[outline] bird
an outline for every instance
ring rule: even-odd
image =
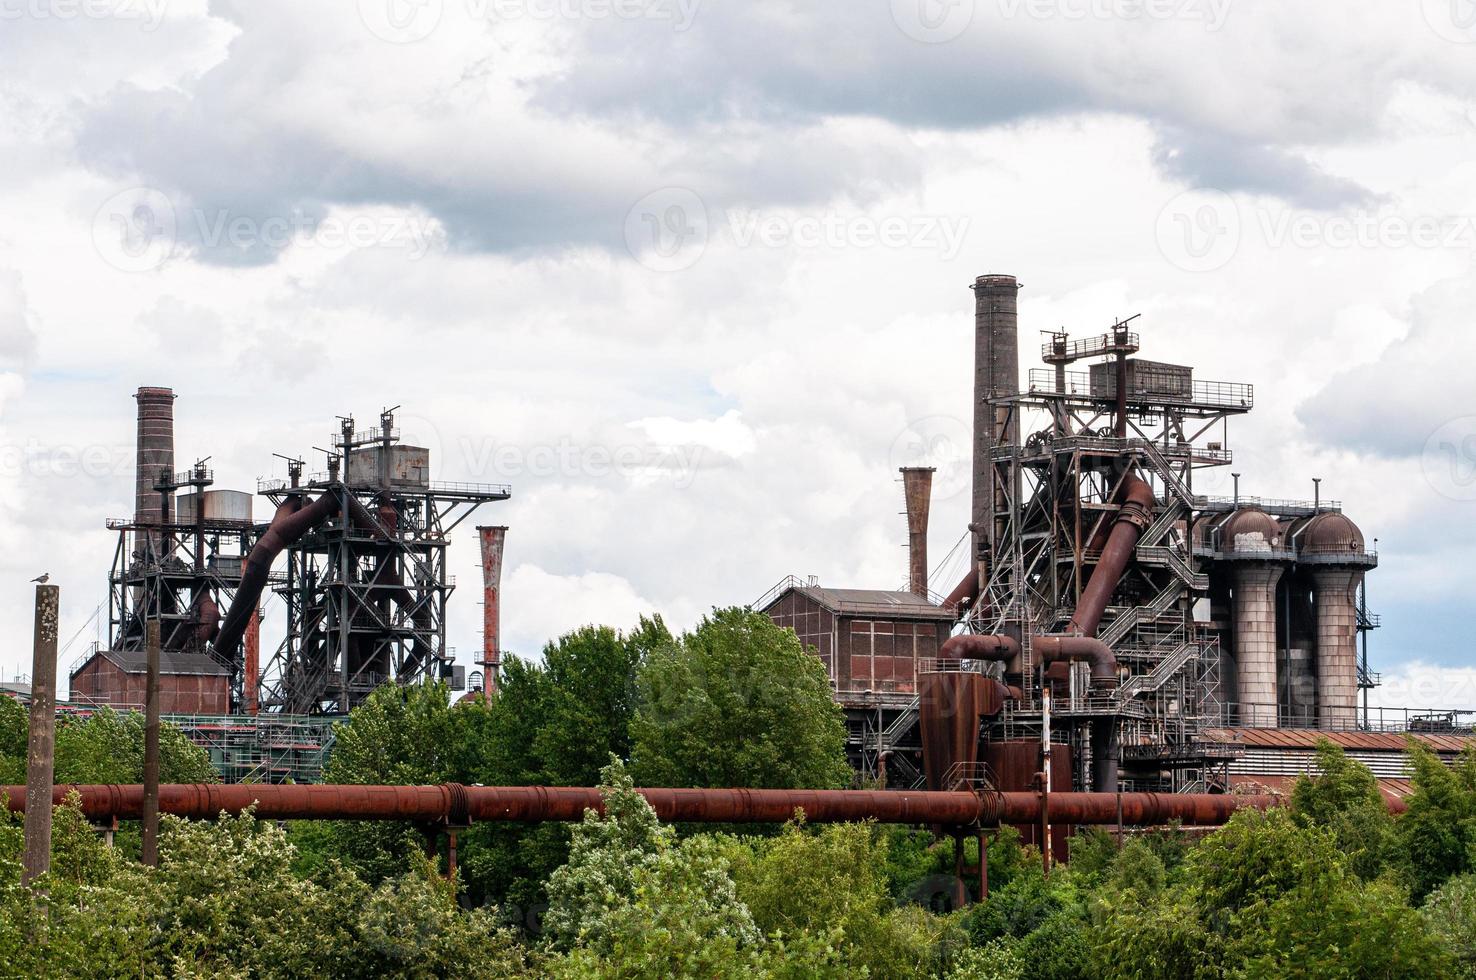
[[[43,573],[43,574],[32,580],[32,582],[42,584],[47,584],[50,578],[49,573]]]

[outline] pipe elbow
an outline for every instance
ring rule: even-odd
[[[1059,662],[1085,662],[1089,664],[1093,686],[1116,687],[1118,664],[1115,655],[1106,643],[1094,637],[1047,635],[1032,638],[1032,647],[1040,656],[1042,661],[1048,664]]]
[[[939,649],[939,660],[981,660],[1005,662],[1020,654],[1020,643],[1011,637],[997,634],[959,634],[948,639]]]

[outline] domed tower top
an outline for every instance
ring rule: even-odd
[[[1253,507],[1243,507],[1231,514],[1219,526],[1219,538],[1218,551],[1228,556],[1269,556],[1273,553],[1287,550],[1283,540],[1283,530],[1274,518],[1265,512]]]

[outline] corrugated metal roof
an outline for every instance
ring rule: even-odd
[[[1307,749],[1314,748],[1320,739],[1327,739],[1345,750],[1403,752],[1406,747],[1406,739],[1411,737],[1437,752],[1455,754],[1476,743],[1476,737],[1414,733],[1339,731],[1326,731],[1307,729],[1225,728],[1204,730],[1204,737],[1210,740],[1273,748],[1288,748]]]
[[[160,651],[160,673],[174,675],[194,675],[229,676],[229,671],[207,654],[169,651]],[[126,673],[147,673],[146,651],[122,651],[100,650],[94,655],[105,657]]]
[[[1231,774],[1230,781],[1232,788],[1237,790],[1263,792],[1278,795],[1291,795],[1297,777],[1270,775],[1255,775]],[[1376,782],[1381,792],[1389,799],[1404,799],[1414,792],[1413,782],[1407,779],[1379,778]]]
[[[805,595],[834,612],[844,614],[878,614],[946,620],[955,619],[955,613],[933,604],[928,599],[907,591],[900,591],[828,588],[819,586],[798,586],[793,590]]]

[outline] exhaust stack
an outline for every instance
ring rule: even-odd
[[[172,389],[159,387],[140,387],[137,392],[136,493],[135,525],[159,525],[163,518],[163,504],[160,491],[155,488],[161,479],[172,477],[174,472],[174,430],[173,403],[176,397]],[[158,549],[158,534],[151,537]]]
[[[985,275],[977,278],[972,288],[975,293],[975,358],[972,523],[974,551],[982,586],[993,538],[993,513],[1004,506],[1002,488],[996,487],[990,453],[995,446],[1017,444],[1019,440],[1018,421],[1007,406],[991,406],[988,400],[1018,394],[1019,379],[1017,296],[1019,285],[1015,277],[1008,275]]]
[[[908,529],[908,588],[911,593],[926,598],[928,594],[927,538],[928,532],[931,489],[934,467],[905,467],[900,469],[903,479]]]
[[[482,667],[483,671],[483,699],[490,702],[491,694],[496,690],[498,672],[500,665],[500,584],[507,527],[502,526],[479,527],[484,585],[484,630]]]

